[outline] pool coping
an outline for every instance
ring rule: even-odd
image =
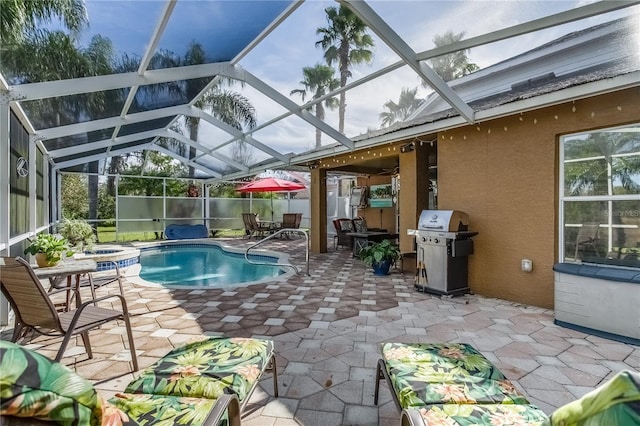
[[[278,264],[288,264],[292,267],[279,267],[285,272],[275,277],[269,277],[261,280],[233,283],[222,286],[214,287],[209,286],[160,284],[144,280],[139,275],[141,268],[140,263],[129,266],[124,273],[125,278],[132,283],[140,286],[171,289],[194,290],[228,290],[236,288],[259,284],[266,284],[270,282],[278,282],[287,280],[298,272],[295,268],[289,261],[290,255],[286,253],[271,250],[253,249],[250,254],[252,256],[263,256],[276,258]],[[189,239],[187,240],[161,240],[152,242],[136,243],[131,244],[138,250],[150,249],[158,247],[177,245],[185,245],[192,244],[218,246],[224,251],[236,254],[244,255],[247,249],[241,249],[226,245],[219,241],[212,241],[209,239]]]

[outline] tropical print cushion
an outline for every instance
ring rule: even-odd
[[[359,233],[365,233],[368,231],[367,224],[365,219],[355,219],[354,218],[353,223],[355,227],[355,231]]]
[[[636,372],[622,371],[617,374],[609,381],[575,401],[569,403],[557,409],[551,416],[551,424],[555,426],[564,426],[573,425],[588,426],[611,425],[640,425],[640,374]]]
[[[125,392],[215,399],[226,393],[236,395],[240,401],[244,400],[266,367],[273,353],[273,342],[268,340],[245,338],[211,338],[206,340],[188,344],[175,349],[142,372],[140,376],[128,385]]]
[[[341,232],[342,231],[349,232],[353,232],[354,228],[353,223],[351,220],[340,220],[339,223]]]
[[[126,426],[135,425],[159,425],[166,426],[181,425],[202,426],[215,405],[216,400],[203,398],[193,398],[158,395],[133,394],[118,393],[108,401],[118,409],[118,413],[113,415],[111,425],[117,425],[122,424]]]
[[[44,356],[13,343],[0,340],[0,415],[35,418],[41,420],[54,421],[62,425],[99,425],[102,421],[104,403],[90,382],[75,373],[67,367]]]
[[[438,344],[420,343],[386,343],[381,346],[386,368],[391,380],[391,384],[403,408],[447,403],[462,404],[529,404],[527,400],[495,366],[470,345],[453,343]]]
[[[455,426],[453,425],[466,426],[505,426],[509,425],[526,426],[542,426],[548,419],[545,413],[536,407],[531,405],[497,404],[482,404],[478,405],[460,404],[446,404],[444,405],[434,405],[429,407],[417,408],[421,417],[426,425]]]

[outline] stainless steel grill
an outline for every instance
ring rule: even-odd
[[[423,210],[420,216],[417,230],[409,230],[408,233],[416,237],[417,256],[416,288],[421,291],[450,296],[460,295],[469,292],[468,281],[468,256],[473,254],[473,242],[471,238],[479,233],[468,231],[468,215],[464,212],[453,210]]]

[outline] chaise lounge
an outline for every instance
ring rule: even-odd
[[[270,368],[273,372],[274,397],[278,397],[276,364],[272,340],[244,338],[210,338],[178,347],[146,369],[121,392],[107,401],[103,400],[90,383],[65,366],[16,344],[0,341],[0,369],[3,375],[0,424],[37,424],[41,421],[51,421],[61,424],[104,425],[158,425],[167,426],[188,424],[192,426],[217,425],[224,419],[226,424],[236,426],[240,424],[240,415],[264,371]]]
[[[433,424],[491,426],[498,424],[537,425],[598,425],[611,424],[640,425],[640,374],[626,371],[621,372],[604,385],[575,401],[557,409],[550,417],[529,402],[499,370],[472,346],[461,343],[432,344],[428,343],[383,343],[382,348],[382,358],[378,360],[374,404],[378,403],[380,379],[386,379],[397,408],[402,411],[402,426],[424,426]]]

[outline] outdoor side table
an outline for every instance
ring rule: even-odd
[[[42,268],[32,265],[35,275],[40,279],[48,279],[52,287],[56,287],[66,278],[67,283],[66,302],[64,310],[68,311],[71,297],[72,278],[75,274],[76,280],[75,289],[79,291],[80,276],[86,273],[95,272],[97,269],[97,263],[91,259],[85,259],[81,260],[65,260],[60,262],[54,266]]]

